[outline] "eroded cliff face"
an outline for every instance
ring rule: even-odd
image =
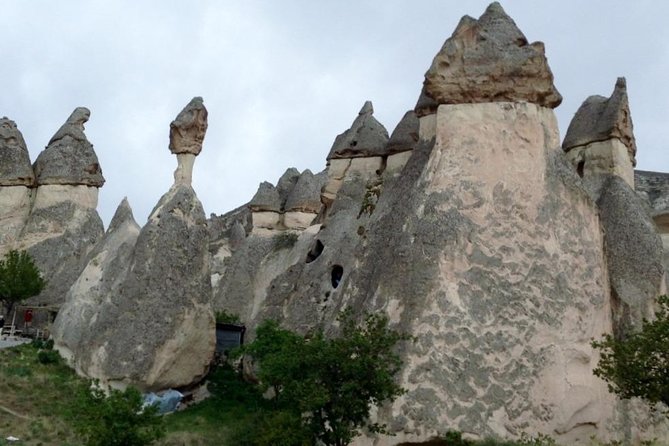
[[[613,401],[604,384],[591,374],[597,358],[589,345],[591,338],[611,330],[607,271],[602,249],[602,237],[596,210],[560,151],[556,121],[551,110],[528,103],[440,105],[436,118],[436,130],[433,141],[425,140],[424,154],[410,159],[414,177],[411,198],[399,203],[397,190],[385,190],[377,207],[378,219],[371,232],[362,261],[347,283],[348,306],[387,312],[400,330],[416,335],[416,343],[406,345],[403,354],[407,364],[401,380],[409,392],[381,414],[392,421],[393,430],[406,440],[425,440],[447,425],[469,433],[481,435],[518,436],[522,431],[549,432],[568,438],[585,440],[610,418]]]

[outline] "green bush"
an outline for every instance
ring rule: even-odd
[[[669,297],[661,296],[658,301],[659,308],[653,321],[644,320],[640,331],[629,335],[623,339],[616,339],[610,335],[605,335],[602,340],[592,342],[593,347],[600,351],[600,359],[597,367],[594,371],[595,375],[607,381],[609,390],[624,399],[639,397],[651,404],[663,403],[669,406]]]
[[[215,316],[216,323],[233,324],[242,324],[239,316],[235,314],[227,312],[226,310],[219,310],[221,311],[216,311]]]
[[[21,251],[11,250],[5,255],[4,259],[0,260],[0,301],[7,307],[7,315],[11,315],[15,304],[25,299],[38,295],[43,289],[46,284],[32,258],[26,251]]]
[[[108,395],[95,385],[92,389],[82,387],[71,414],[71,423],[74,430],[80,435],[86,446],[144,446],[150,444],[164,436],[165,430],[162,418],[157,416],[158,410],[156,406],[143,407],[142,396],[139,391],[133,388],[129,388],[123,391],[108,389]]]
[[[56,364],[60,363],[61,359],[62,359],[57,351],[53,350],[40,350],[37,354],[37,358],[38,362],[45,365],[52,364]]]

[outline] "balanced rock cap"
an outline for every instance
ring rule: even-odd
[[[387,154],[393,154],[413,150],[417,143],[419,138],[419,121],[416,114],[412,109],[411,111],[406,112],[392,133],[388,142],[385,150]]]
[[[270,182],[262,182],[259,187],[256,193],[249,204],[249,208],[253,211],[264,211],[281,212],[281,199],[277,190]]]
[[[322,206],[320,199],[321,186],[322,186],[320,179],[307,168],[299,177],[297,183],[289,195],[285,205],[286,211],[314,213],[318,213]]]
[[[373,116],[373,106],[371,101],[366,101],[350,128],[343,133],[337,136],[326,160],[341,158],[352,158],[361,157],[380,156],[384,155],[385,146],[389,138],[388,133],[384,126],[377,120]]]
[[[92,144],[88,141],[84,131],[84,125],[90,117],[90,111],[84,107],[77,107],[50,140],[45,150],[40,153],[35,162],[34,169],[37,185],[59,184],[64,185],[83,185],[101,187],[105,182],[98,159]]]
[[[0,121],[0,186],[18,186],[16,185],[31,186],[34,184],[34,174],[30,160],[28,150],[24,139],[15,122],[4,116]]]
[[[548,64],[543,43],[535,42],[530,44],[511,18],[505,12],[499,3],[493,2],[478,20],[468,16],[462,18],[451,37],[447,39],[425,75],[424,88],[416,108],[418,115],[423,116],[434,112],[439,104],[483,103],[488,102],[528,102],[551,108],[557,107],[563,99],[553,84],[553,75]]]
[[[612,95],[608,98],[598,95],[594,95],[587,98],[576,112],[569,126],[562,146],[564,150],[568,151],[575,147],[586,145],[595,142],[616,138],[623,142],[627,148],[632,164],[636,165],[635,155],[637,150],[633,130],[633,125],[629,105],[625,77],[619,77],[616,82]]]
[[[203,103],[202,97],[194,97],[184,108],[170,124],[170,138],[169,149],[174,154],[178,154],[187,153],[197,155],[201,152],[203,142],[208,125],[207,119],[208,113]]]

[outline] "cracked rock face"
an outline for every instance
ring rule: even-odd
[[[620,140],[626,147],[633,166],[636,165],[636,146],[626,86],[625,78],[621,77],[617,79],[613,93],[608,98],[597,95],[590,96],[583,103],[577,111],[569,126],[562,145],[563,149],[568,152],[577,147],[616,138]]]
[[[170,124],[170,138],[169,149],[174,154],[189,154],[198,155],[201,151],[208,124],[207,121],[208,112],[204,105],[202,97],[194,97]]]
[[[24,139],[15,122],[4,116],[0,121],[0,186],[32,186],[34,183],[34,174],[30,160],[28,150]]]
[[[34,168],[37,185],[81,185],[101,187],[105,182],[100,165],[92,144],[88,141],[84,133],[84,125],[89,119],[90,111],[82,106],[75,109],[67,120],[51,139],[45,150],[41,152],[34,164]]]
[[[385,147],[389,138],[388,133],[384,126],[377,120],[373,116],[374,110],[371,102],[367,101],[362,108],[350,128],[343,133],[337,136],[329,153],[327,159],[367,157],[381,156],[385,154]]]
[[[543,42],[529,43],[524,35],[496,1],[490,5],[478,20],[468,16],[463,17],[452,35],[444,44],[425,75],[424,87],[416,110],[419,116],[434,113],[438,104],[476,103],[490,102],[528,102],[551,108],[557,107],[563,99],[553,84],[553,76],[545,56]]]

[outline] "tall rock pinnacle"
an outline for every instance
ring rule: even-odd
[[[447,39],[426,73],[423,89],[415,110],[421,116],[432,113],[439,104],[498,102],[529,102],[554,109],[561,103],[562,97],[553,85],[553,76],[545,56],[543,43],[535,42],[530,44],[511,18],[505,12],[499,3],[493,2],[478,20],[468,16],[463,17],[451,37]]]
[[[37,185],[81,185],[101,187],[105,182],[98,159],[92,144],[88,141],[84,131],[84,124],[90,118],[90,111],[84,107],[77,107],[66,121],[53,136],[45,150],[41,152],[35,162],[34,167]]]
[[[208,125],[207,121],[208,113],[204,105],[202,97],[194,97],[184,108],[170,124],[170,139],[169,148],[172,153],[177,155],[178,162],[178,166],[174,174],[175,183],[191,185],[192,180],[192,171],[195,157],[202,151],[202,145]]]

